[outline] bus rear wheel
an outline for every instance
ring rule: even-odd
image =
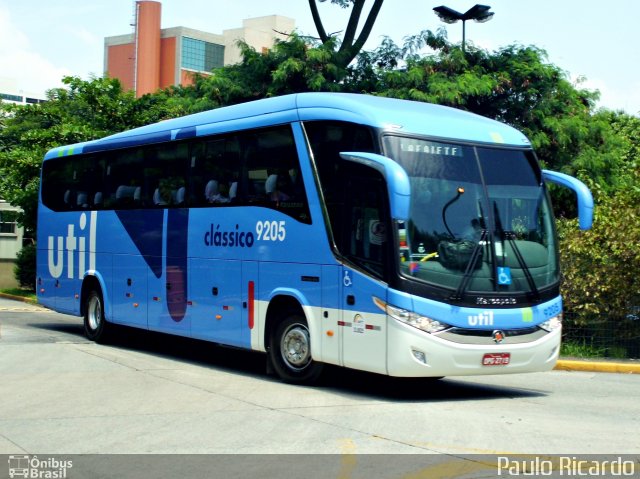
[[[303,316],[299,314],[291,314],[278,324],[270,338],[270,360],[274,369],[280,378],[286,382],[293,383],[312,383],[318,379],[322,371],[322,364],[312,360],[310,335],[307,323]]]
[[[106,340],[109,327],[104,314],[104,304],[101,291],[91,290],[87,296],[85,301],[84,312],[84,328],[87,338],[98,343],[103,342]]]

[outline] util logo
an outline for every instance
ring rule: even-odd
[[[491,311],[484,311],[476,315],[470,315],[467,317],[469,326],[493,326],[494,322],[494,313]]]
[[[87,213],[81,213],[78,226],[80,230],[76,233],[76,224],[67,224],[67,236],[48,236],[48,267],[50,275],[54,278],[60,278],[64,271],[65,257],[66,255],[66,277],[70,279],[74,279],[75,265],[75,259],[77,256],[77,266],[78,278],[82,278],[85,273],[86,261],[88,256],[89,270],[95,270],[96,258],[95,252],[96,248],[96,232],[97,212],[93,211],[89,213],[89,223],[87,226]],[[87,251],[87,239],[89,247]]]

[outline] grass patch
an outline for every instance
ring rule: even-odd
[[[586,343],[585,341],[581,342],[573,342],[575,341],[568,342],[564,341],[561,346],[561,356],[580,358],[601,358],[605,356],[606,348],[598,347]]]
[[[18,288],[9,288],[5,289],[1,289],[0,292],[1,293],[13,296],[16,296],[27,299],[33,302],[37,302],[36,295],[34,291]]]
[[[597,346],[590,344],[585,340],[581,341],[577,341],[564,341],[561,346],[561,356],[578,358],[583,359],[614,358],[612,359],[624,359],[628,358],[628,352],[624,347],[618,346],[612,346],[608,347],[602,346]]]

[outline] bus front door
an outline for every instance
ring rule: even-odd
[[[355,266],[344,265],[342,273],[343,310],[343,356],[345,366],[380,373],[386,373],[386,317],[373,302],[374,297],[386,298],[387,285],[383,281],[386,269],[386,251],[388,238],[385,201],[386,191],[383,179],[360,165],[354,165],[354,169],[362,174],[351,174],[346,181],[346,189],[349,193],[345,200],[344,231],[342,249],[343,255]]]
[[[347,267],[343,267],[342,281],[343,293],[342,316],[341,326],[342,332],[344,366],[365,370],[378,373],[386,374],[386,317],[381,311],[377,311],[372,298],[385,289],[379,282],[366,275]]]

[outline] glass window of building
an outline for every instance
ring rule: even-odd
[[[225,46],[194,39],[187,37],[182,37],[182,68],[185,68],[200,71],[210,71],[215,68],[224,66],[224,47]]]

